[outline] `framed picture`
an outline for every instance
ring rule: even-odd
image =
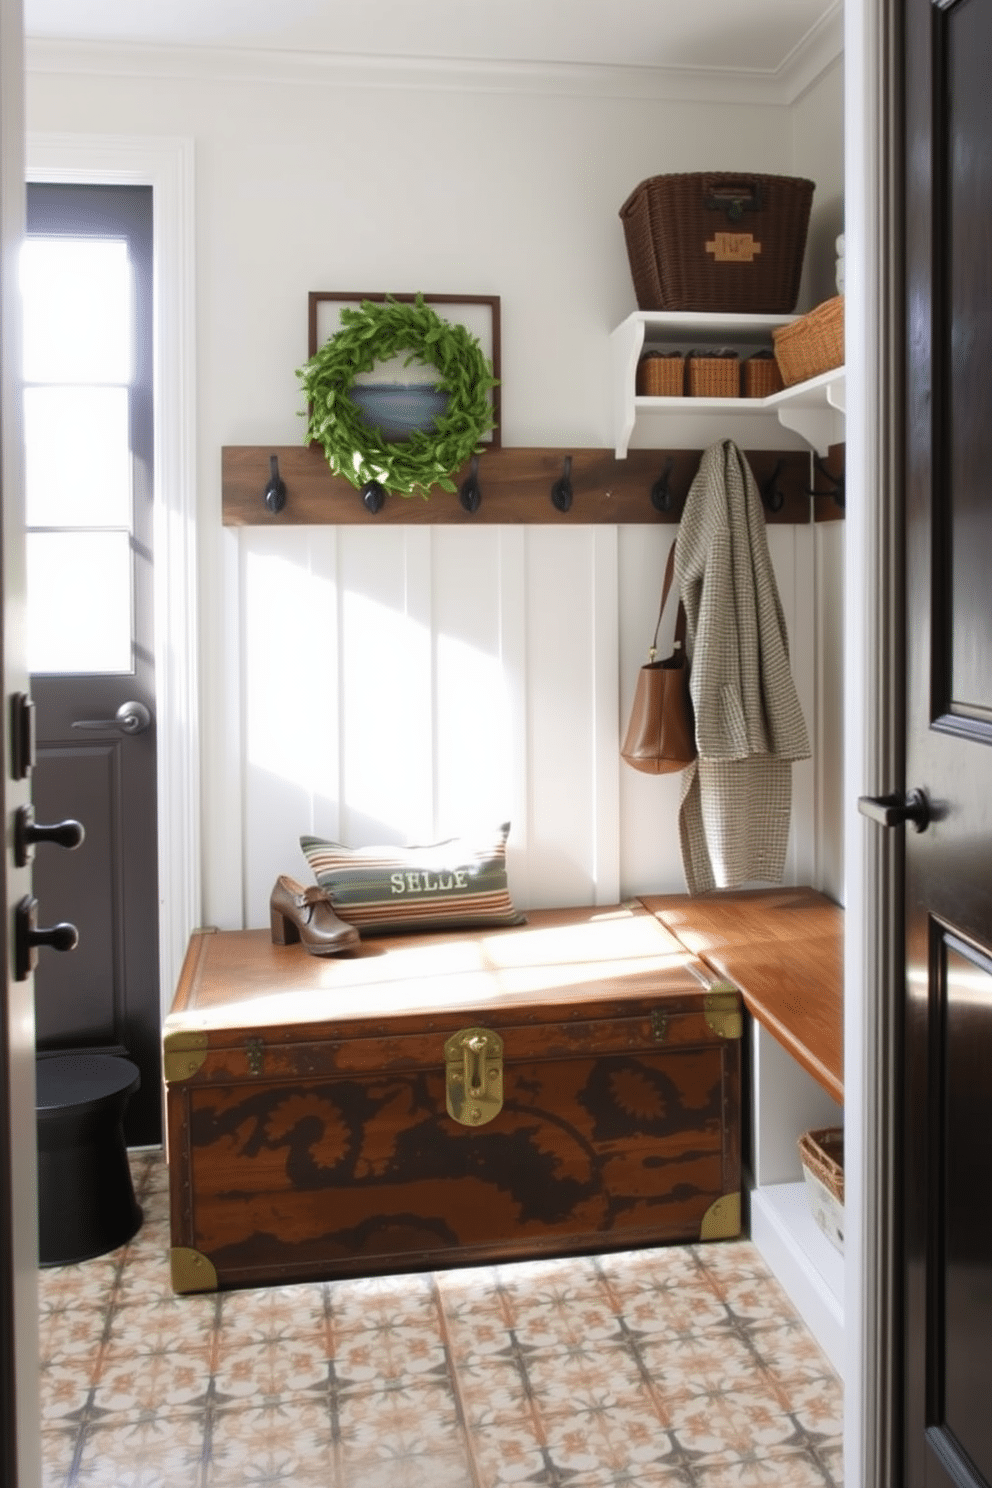
[[[401,356],[358,377],[352,387],[352,396],[381,428],[386,439],[399,441],[415,428],[428,428],[444,400],[433,385],[434,368],[415,362],[406,367]],[[441,319],[464,326],[476,337],[485,357],[490,361],[497,384],[489,394],[493,415],[493,428],[482,440],[492,449],[500,448],[500,296],[424,294],[423,299]],[[310,291],[308,307],[308,357],[312,357],[341,326],[341,311],[348,307],[356,308],[365,300],[380,302],[388,298],[407,303],[416,302],[416,294],[388,294],[381,292],[334,292]]]

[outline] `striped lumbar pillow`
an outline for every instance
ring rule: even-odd
[[[516,910],[509,895],[505,859],[509,822],[485,838],[460,838],[429,845],[408,847],[376,846],[355,849],[311,836],[301,836],[300,845],[321,887],[327,892],[336,913],[366,936],[384,933],[511,926],[524,922],[525,917]]]

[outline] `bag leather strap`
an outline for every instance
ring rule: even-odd
[[[651,662],[653,662],[657,651],[658,634],[665,607],[674,577],[674,567],[676,539],[671,546],[665,568],[660,605],[653,640],[649,649]],[[677,615],[674,636],[674,646],[685,652],[686,617],[683,604],[680,598]]]

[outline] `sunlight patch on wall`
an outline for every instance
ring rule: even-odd
[[[366,843],[377,829],[390,841],[428,840],[433,831],[433,674],[429,625],[389,604],[350,589],[341,596],[341,736],[343,827],[351,846]]]
[[[334,592],[331,583],[299,564],[272,554],[247,553],[244,582],[244,680],[246,756],[249,764],[290,782],[311,793],[337,795],[337,669],[333,641]]]
[[[510,719],[510,691],[501,659],[451,635],[438,636],[436,654],[437,692],[437,787],[438,821],[443,833],[460,833],[469,825],[494,823],[508,819],[513,793],[511,776],[513,759]]]

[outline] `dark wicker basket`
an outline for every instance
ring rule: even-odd
[[[655,176],[639,184],[620,210],[638,307],[643,310],[686,310],[731,313],[791,313],[798,297],[814,183],[804,178],[723,173],[691,173]]]

